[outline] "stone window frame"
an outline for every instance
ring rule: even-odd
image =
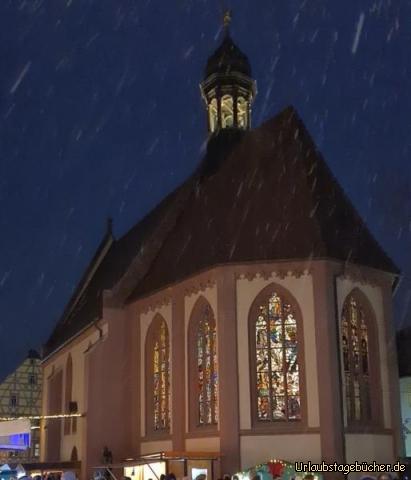
[[[204,308],[209,308],[212,315],[212,319],[217,329],[217,323],[215,313],[209,302],[202,294],[197,300],[194,305],[191,312],[188,326],[187,339],[188,376],[189,408],[189,428],[190,432],[217,433],[219,427],[218,423],[204,425],[200,425],[198,421],[198,398],[196,385],[198,384],[197,367],[197,335],[202,313]],[[217,408],[217,417],[219,417],[218,403],[220,384],[218,376],[217,385],[218,392],[217,395],[217,407],[213,402],[212,406]],[[218,333],[217,331],[216,342],[217,368],[217,376],[218,374]]]
[[[145,429],[145,435],[146,439],[169,439],[171,431],[171,409],[172,401],[170,392],[171,388],[171,378],[172,374],[171,367],[171,355],[170,334],[167,322],[161,314],[157,313],[152,320],[147,331],[145,341]],[[164,322],[166,329],[166,354],[168,358],[168,385],[167,389],[168,403],[168,428],[161,430],[156,430],[154,424],[154,391],[153,378],[154,372],[153,357],[155,341],[159,336],[161,324]]]
[[[383,428],[383,414],[382,393],[380,363],[378,326],[375,313],[371,303],[366,294],[357,287],[355,287],[346,295],[342,304],[340,315],[340,338],[341,346],[340,350],[341,364],[341,371],[343,387],[343,394],[345,425],[346,431],[354,433],[363,433],[369,430],[379,429]],[[371,416],[370,420],[349,421],[347,417],[347,398],[345,376],[342,343],[342,325],[343,311],[347,302],[352,298],[350,297],[354,297],[362,308],[365,315],[364,321],[367,329],[368,343],[369,384],[369,389],[371,412]]]
[[[248,333],[249,363],[251,422],[252,428],[261,431],[265,431],[268,433],[300,433],[308,430],[308,418],[307,395],[305,367],[304,337],[303,316],[299,303],[289,290],[275,282],[271,282],[256,295],[249,310],[248,319]],[[301,410],[301,419],[297,420],[276,420],[266,421],[258,419],[257,408],[257,393],[256,386],[257,382],[256,365],[255,325],[258,315],[260,306],[266,303],[274,292],[278,294],[282,300],[292,305],[297,325],[297,345],[298,343],[297,357],[300,374],[299,375],[300,406]]]

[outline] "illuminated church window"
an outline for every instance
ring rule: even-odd
[[[162,320],[154,342],[153,355],[153,415],[154,417],[153,422],[154,430],[159,431],[169,429],[169,343],[167,326],[164,320]]]
[[[217,101],[214,97],[211,101],[208,108],[209,110],[209,119],[210,131],[213,132],[217,129],[218,121],[218,112]]]
[[[367,421],[371,419],[370,394],[369,347],[368,330],[363,307],[354,295],[350,295],[345,301],[342,314],[342,345],[344,376],[347,414],[347,422],[351,423]]]
[[[234,123],[233,110],[233,100],[232,96],[228,95],[224,95],[221,100],[221,114],[222,128],[232,127]]]
[[[218,420],[218,384],[216,340],[216,326],[214,318],[208,303],[203,307],[203,311],[198,324],[197,337],[197,355],[198,393],[198,421],[200,425],[209,425],[216,424]]]
[[[243,128],[243,129],[247,128],[248,104],[246,100],[242,97],[240,95],[237,100],[237,119],[239,128]]]
[[[298,360],[297,323],[292,306],[274,291],[261,303],[255,311],[252,325],[253,329],[252,336],[254,344],[252,350],[255,354],[254,373],[256,384],[256,420],[266,422],[301,420],[300,385],[300,372]]]

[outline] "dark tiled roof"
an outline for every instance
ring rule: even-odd
[[[136,298],[212,265],[219,264],[284,259],[332,258],[368,266],[391,272],[398,272],[397,268],[374,239],[335,179],[310,138],[303,124],[293,109],[289,108],[254,131],[249,132],[221,165],[215,174],[201,183],[187,204],[175,228],[167,239],[146,277],[136,288],[131,298]]]
[[[331,258],[367,266],[398,274],[398,269],[374,239],[331,173],[293,108],[289,108],[253,131],[244,133],[226,131],[209,143],[208,153],[197,171],[180,187],[167,197],[148,215],[122,238],[112,244],[74,309],[67,311],[57,326],[46,346],[46,355],[101,315],[101,298],[103,290],[112,288],[123,301],[138,298],[213,265],[254,261],[318,258]]]
[[[118,240],[112,239],[102,260],[99,256],[108,240],[104,238],[88,270],[92,270],[95,262],[99,259],[99,264],[86,287],[82,288],[83,278],[77,289],[82,294],[73,296],[61,318],[43,348],[43,357],[47,356],[80,331],[101,317],[102,309],[102,297],[104,290],[110,289],[119,281],[129,268],[135,257],[142,252],[150,252],[150,240],[157,226],[164,216],[171,214],[171,209],[175,207],[175,200],[183,195],[185,184],[169,195],[154,209],[125,235]]]

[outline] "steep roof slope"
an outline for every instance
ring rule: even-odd
[[[95,266],[93,275],[84,286],[84,276],[77,288],[75,293],[69,302],[63,314],[43,348],[43,357],[47,356],[84,328],[101,318],[102,308],[102,297],[104,290],[111,289],[122,277],[126,273],[135,257],[143,252],[147,260],[140,268],[144,274],[150,263],[150,259],[154,252],[151,243],[152,236],[157,232],[156,227],[163,222],[165,217],[174,218],[184,201],[189,183],[188,181],[169,195],[156,207],[127,233],[117,241],[112,238],[109,245],[105,236],[87,271],[93,270],[94,263],[99,262]],[[102,257],[98,256],[103,250],[104,245],[108,245]],[[162,231],[158,236],[166,235],[168,231]]]
[[[137,285],[131,299],[148,293],[212,265],[237,262],[317,258],[333,258],[396,273],[397,268],[374,239],[335,179],[314,144],[294,109],[288,108],[279,115],[255,130],[248,132],[241,143],[234,149],[215,174],[202,182],[182,213],[176,226],[167,239],[144,280]]]
[[[210,143],[208,153],[200,166],[186,182],[163,200],[160,204],[122,238],[113,242],[75,304],[68,308],[45,346],[46,355],[101,316],[102,292],[106,289],[114,289],[123,301],[131,300],[150,293],[208,267],[219,264],[259,261],[317,258],[331,258],[367,266],[398,274],[398,269],[374,239],[331,173],[294,109],[290,107],[258,128],[248,132],[223,132],[221,137]]]

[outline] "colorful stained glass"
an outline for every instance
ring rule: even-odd
[[[169,429],[169,355],[168,332],[166,324],[163,319],[161,322],[157,337],[154,343],[153,356],[153,396],[154,430],[159,431]]]
[[[275,396],[273,397],[272,406],[272,418],[275,420],[286,420],[287,418],[286,399],[284,396]]]
[[[342,343],[343,363],[345,375],[345,392],[347,417],[348,423],[357,422],[362,422],[370,419],[371,412],[370,405],[369,382],[369,365],[368,332],[364,311],[360,303],[354,295],[350,295],[347,299],[344,305],[342,315]]]
[[[218,382],[217,363],[216,324],[210,308],[207,304],[203,310],[201,318],[198,325],[197,336],[197,353],[198,375],[198,419],[199,425],[210,425],[218,423]]]
[[[289,396],[288,399],[288,414],[290,419],[296,419],[300,418],[300,400],[298,396]]]
[[[258,316],[255,323],[255,355],[257,402],[257,419],[264,421],[288,421],[301,419],[299,371],[298,367],[297,328],[297,322],[291,305],[284,302],[278,294],[274,292],[268,299],[266,304],[260,306]]]

